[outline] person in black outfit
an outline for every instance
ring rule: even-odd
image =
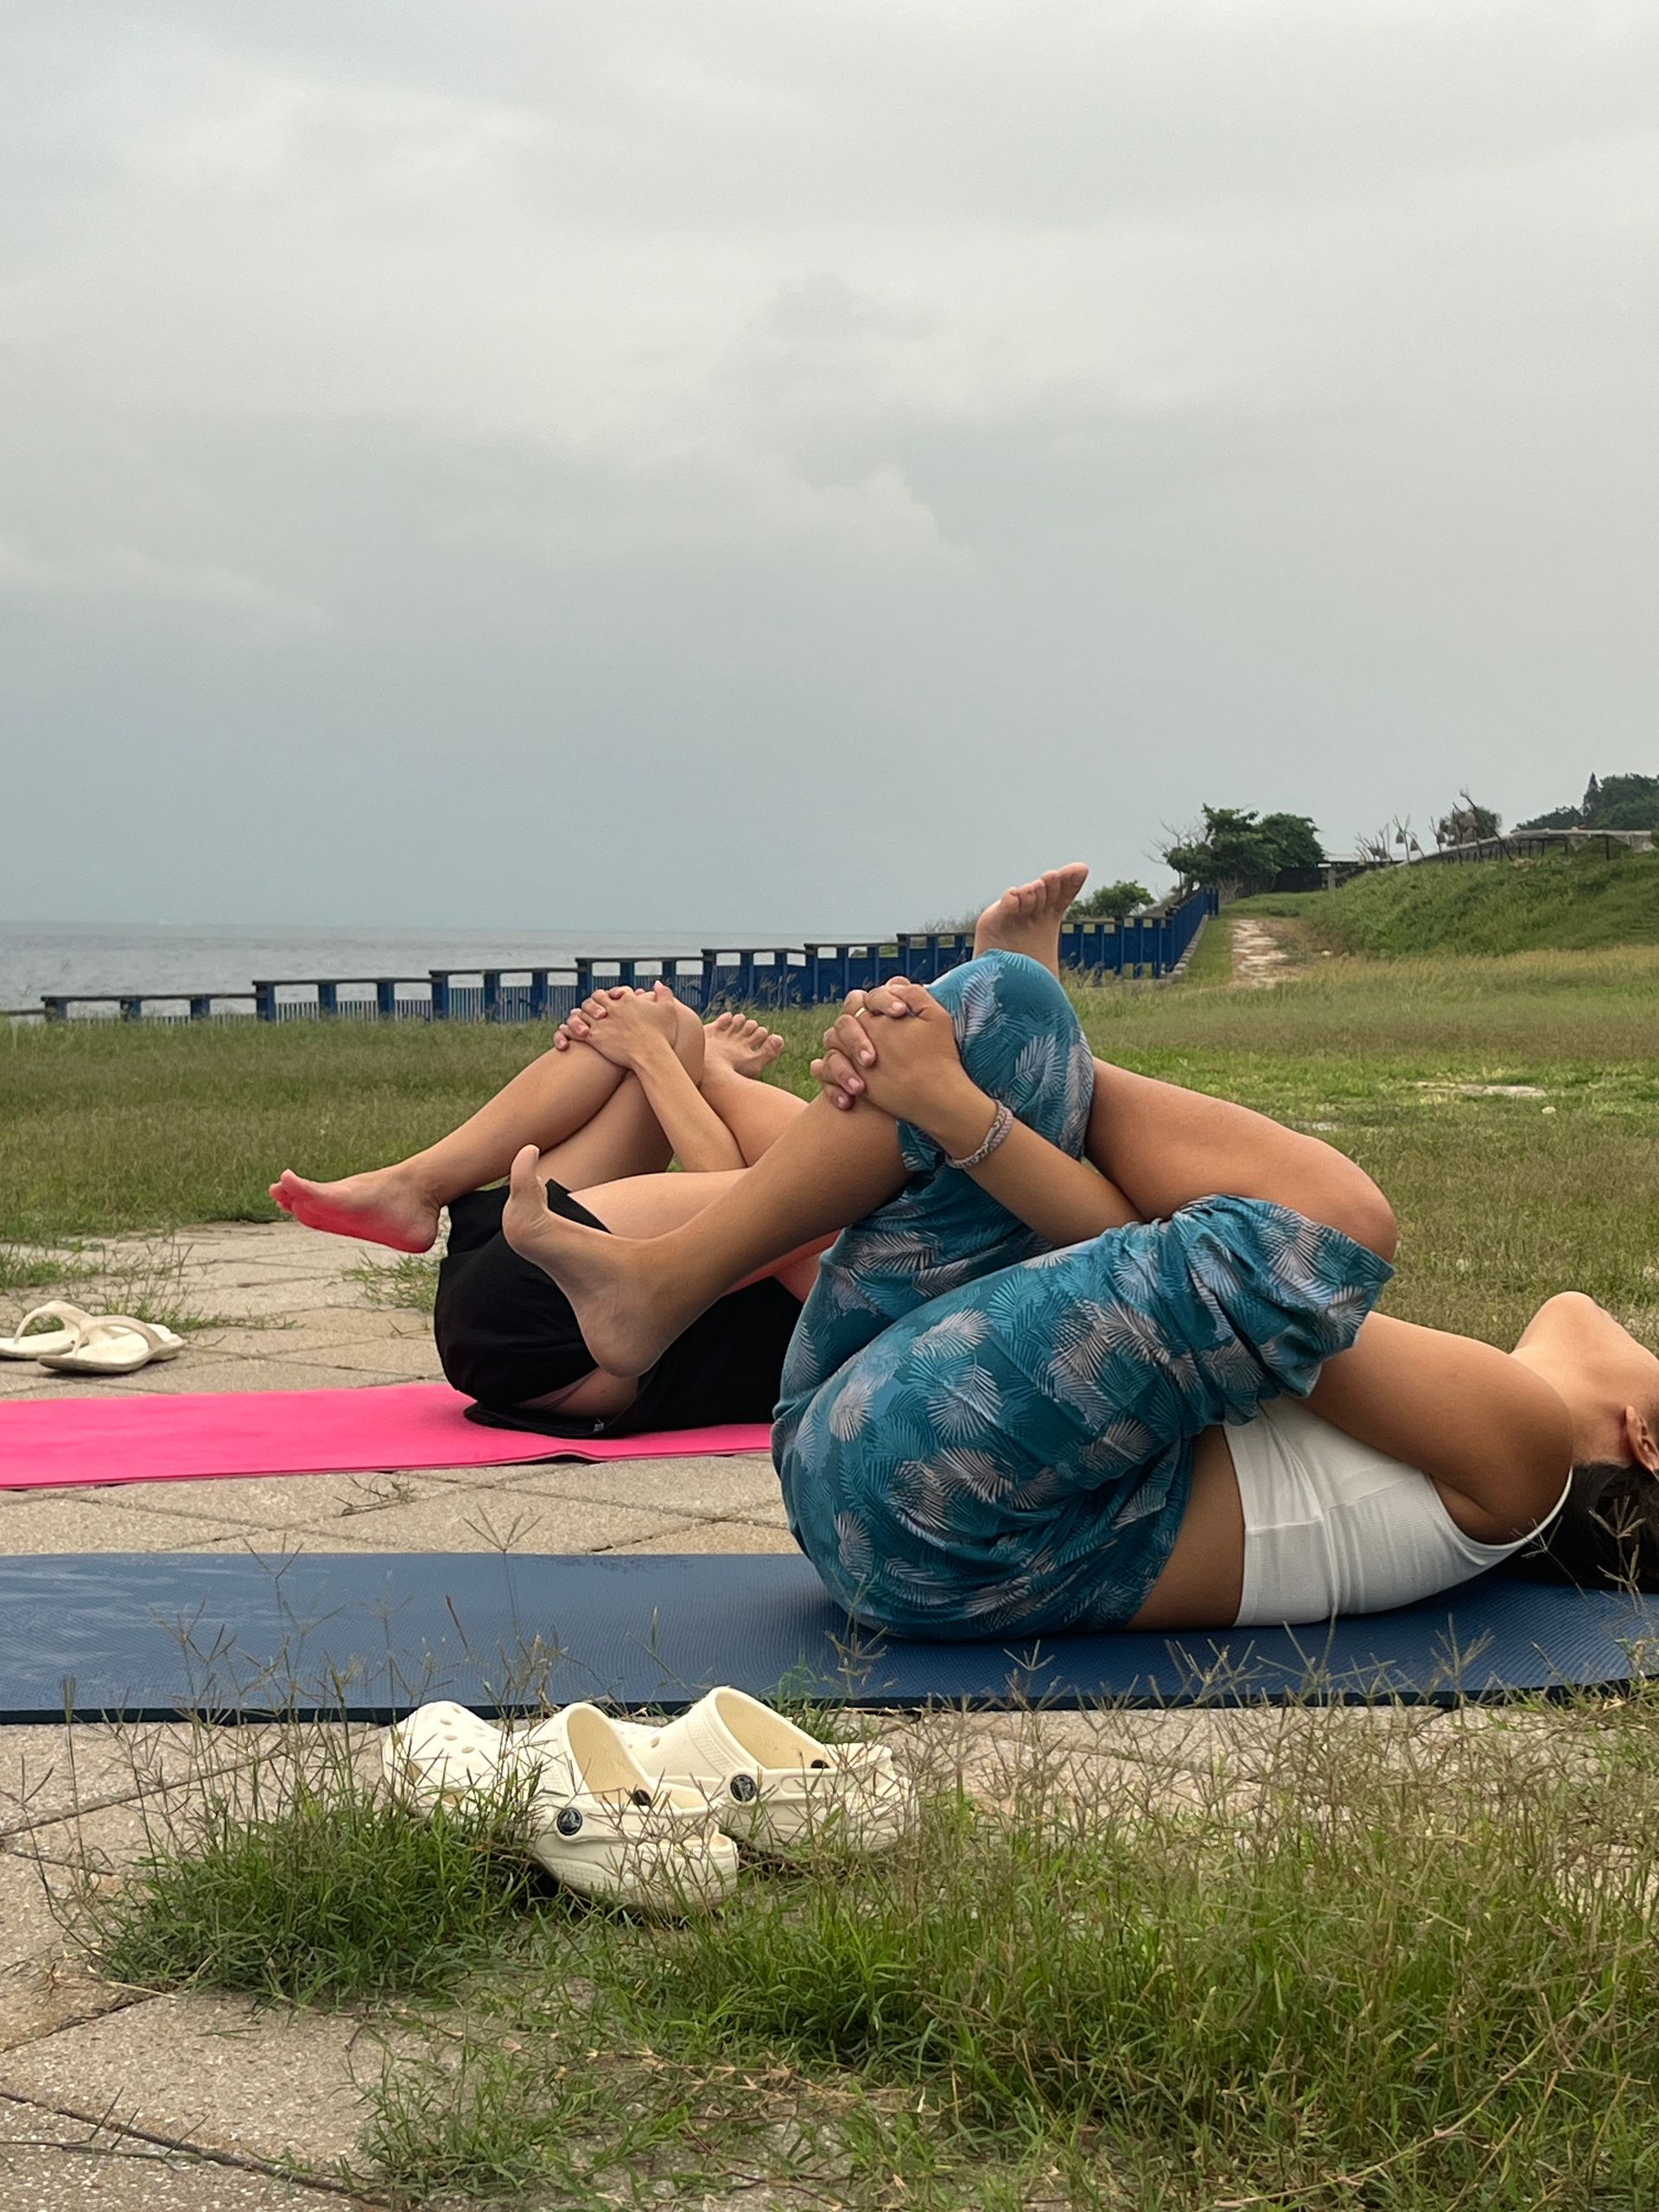
[[[727,1013],[704,1026],[661,984],[650,991],[601,990],[556,1032],[554,1045],[458,1129],[410,1160],[334,1182],[310,1182],[287,1170],[270,1188],[276,1203],[305,1225],[412,1252],[430,1249],[447,1205],[450,1226],[433,1316],[439,1357],[450,1383],[473,1399],[470,1418],[552,1434],[591,1435],[770,1421],[786,1346],[817,1269],[817,1246],[719,1300],[640,1377],[607,1375],[588,1354],[568,1300],[547,1275],[514,1253],[500,1232],[506,1189],[497,1181],[524,1144],[537,1144],[550,1209],[575,1221],[628,1236],[655,1235],[683,1224],[760,1157],[805,1103],[760,1078],[782,1050],[782,1039],[754,1020]]]

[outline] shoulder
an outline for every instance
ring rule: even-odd
[[[1355,1349],[1327,1362],[1310,1400],[1313,1409],[1343,1430],[1429,1477],[1448,1497],[1461,1499],[1471,1518],[1488,1516],[1482,1529],[1466,1523],[1463,1510],[1452,1515],[1477,1541],[1506,1541],[1536,1527],[1555,1506],[1570,1472],[1573,1426],[1560,1395],[1526,1364],[1493,1345],[1387,1317],[1373,1316],[1365,1322]]]
[[[1529,1367],[1492,1346],[1470,1346],[1488,1357],[1479,1361],[1472,1432],[1459,1437],[1445,1468],[1433,1470],[1454,1519],[1476,1541],[1502,1544],[1531,1534],[1555,1510],[1571,1473],[1573,1442],[1572,1417],[1558,1392]]]

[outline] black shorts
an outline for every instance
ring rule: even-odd
[[[641,1381],[638,1397],[623,1413],[606,1421],[525,1408],[524,1402],[567,1387],[595,1369],[567,1296],[544,1272],[514,1252],[500,1230],[507,1190],[499,1187],[466,1195],[451,1204],[449,1243],[440,1272],[433,1325],[440,1362],[451,1385],[476,1401],[468,1415],[485,1423],[554,1435],[627,1434],[650,1430],[770,1422],[779,1394],[779,1376],[801,1306],[780,1282],[770,1279],[726,1295],[696,1319]],[[556,1184],[549,1184],[549,1210],[602,1231],[606,1226]]]

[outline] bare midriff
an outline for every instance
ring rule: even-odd
[[[1190,1498],[1168,1560],[1129,1627],[1149,1629],[1232,1625],[1236,1621],[1243,1592],[1245,1534],[1240,1491],[1224,1428],[1218,1427],[1202,1433],[1195,1443]]]

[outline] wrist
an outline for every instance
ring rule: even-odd
[[[908,1116],[950,1158],[963,1158],[976,1151],[988,1135],[996,1113],[996,1102],[964,1076],[928,1102],[923,1113]]]
[[[678,1071],[682,1066],[672,1044],[666,1037],[647,1032],[632,1042],[628,1048],[628,1064],[640,1076],[664,1074],[671,1067]]]

